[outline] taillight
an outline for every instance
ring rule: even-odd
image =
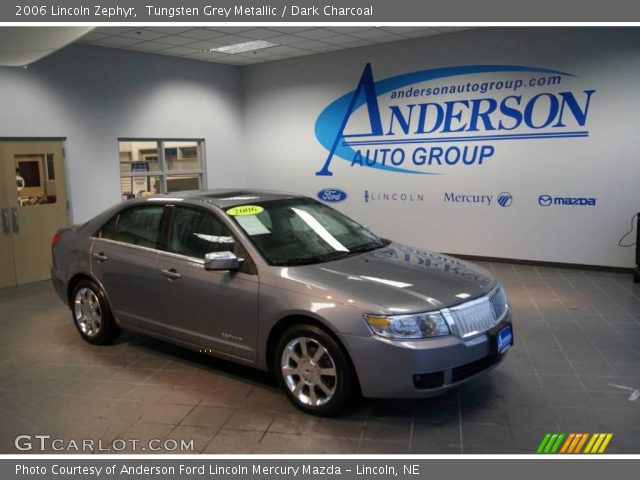
[[[55,247],[62,237],[62,235],[58,232],[56,232],[53,237],[51,241],[51,249],[54,249]]]

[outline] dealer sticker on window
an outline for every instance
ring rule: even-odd
[[[263,207],[255,205],[245,205],[234,207],[226,211],[227,215],[236,216],[255,215],[260,213],[264,211]]]

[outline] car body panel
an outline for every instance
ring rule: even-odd
[[[208,271],[204,269],[203,262],[183,256],[160,253],[158,270],[173,270],[182,276],[178,279],[164,278],[157,293],[162,312],[161,317],[165,326],[165,334],[200,346],[203,351],[212,350],[255,363],[257,355],[258,307],[258,276],[235,271]]]
[[[415,313],[439,309],[445,306],[452,306],[485,294],[495,286],[496,282],[487,272],[479,268],[472,269],[468,263],[454,258],[424,250],[419,250],[392,242],[387,247],[339,260],[316,265],[302,266],[288,269],[288,276],[303,285],[314,285],[321,289],[331,289],[344,299],[365,298],[374,310],[366,313]]]
[[[162,333],[163,327],[161,318],[160,297],[157,297],[163,278],[158,274],[158,252],[153,249],[98,238],[94,238],[91,247],[91,274],[108,294],[108,300],[114,317],[122,328],[132,327]],[[100,260],[101,256],[108,259],[106,261]],[[155,301],[148,300],[156,297]]]

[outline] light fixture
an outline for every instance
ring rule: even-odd
[[[254,51],[258,50],[272,47],[280,45],[278,44],[263,40],[255,40],[221,47],[202,50],[207,53],[217,52],[220,53],[233,54],[237,54],[249,51]]]

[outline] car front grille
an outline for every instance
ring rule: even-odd
[[[506,312],[508,307],[506,298],[502,286],[498,285],[495,289],[485,296],[460,305],[447,310],[445,314],[451,324],[453,332],[461,338],[466,338],[474,336],[490,329],[496,325],[502,318]]]

